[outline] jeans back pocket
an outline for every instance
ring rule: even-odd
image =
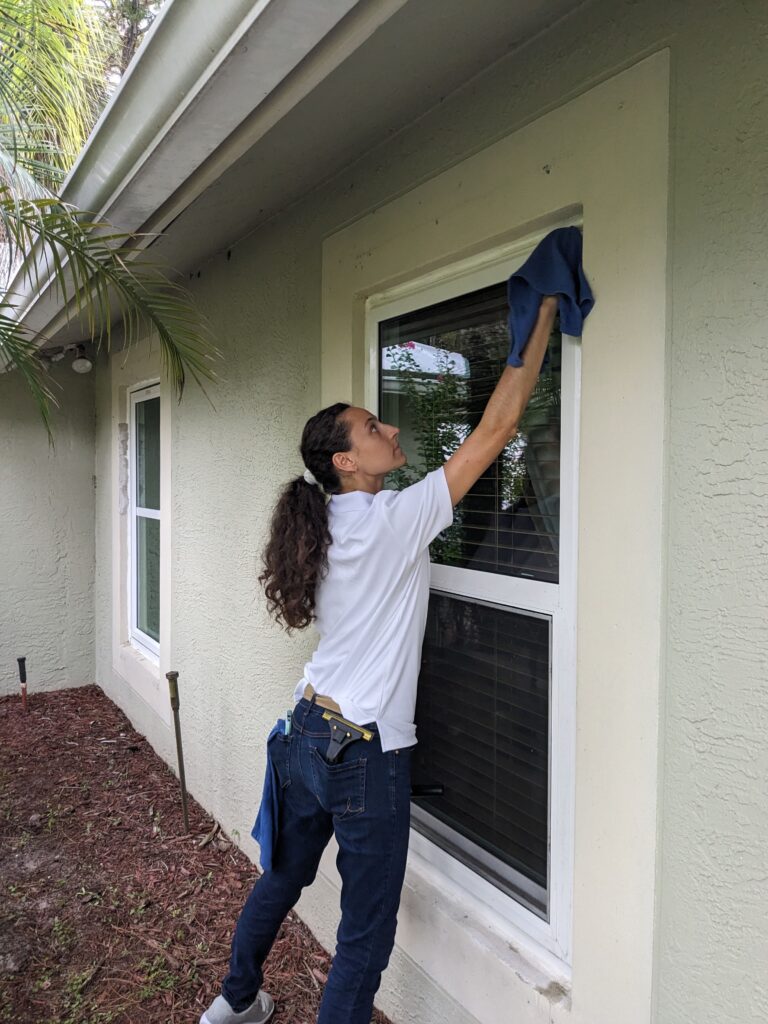
[[[339,821],[361,813],[365,810],[365,789],[367,766],[367,758],[363,757],[334,764],[328,763],[316,746],[310,748],[310,761],[315,793],[322,807]]]

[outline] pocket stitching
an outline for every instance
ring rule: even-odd
[[[366,772],[367,758],[362,757],[354,761],[345,762],[337,765],[329,764],[324,760],[317,747],[311,747],[312,756],[310,762],[316,790],[318,785],[318,772],[315,765],[319,762],[331,778],[335,773],[338,777],[344,773],[338,769],[352,769],[359,772],[360,777],[359,796],[360,808],[350,809],[351,797],[347,796],[347,807],[342,813],[330,812],[338,820],[345,820],[350,817],[363,813],[365,809]]]
[[[316,746],[312,746],[311,749],[325,769],[332,774],[343,774],[344,770],[355,769],[367,763],[367,758],[363,757],[353,760],[334,764],[326,761]]]

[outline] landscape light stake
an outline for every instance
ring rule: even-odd
[[[27,683],[25,657],[17,658],[20,681],[21,691],[22,705],[24,712],[28,712],[27,697]]]
[[[173,711],[176,741],[179,776],[181,789],[184,824],[186,832],[190,832],[188,819],[187,800],[181,735],[179,715],[178,671],[168,671],[165,676],[169,682],[171,705]]]

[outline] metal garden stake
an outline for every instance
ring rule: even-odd
[[[28,713],[27,698],[27,683],[25,657],[17,658],[21,690],[22,706],[24,711]]]
[[[176,741],[178,766],[181,791],[184,823],[186,832],[190,832],[188,819],[187,798],[180,726],[179,715],[178,671],[169,671],[165,674],[169,683],[171,706],[173,711]]]

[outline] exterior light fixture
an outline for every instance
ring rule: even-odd
[[[72,369],[76,372],[82,374],[90,372],[93,367],[91,360],[86,357],[84,347],[83,345],[77,345],[77,354],[72,363]]]

